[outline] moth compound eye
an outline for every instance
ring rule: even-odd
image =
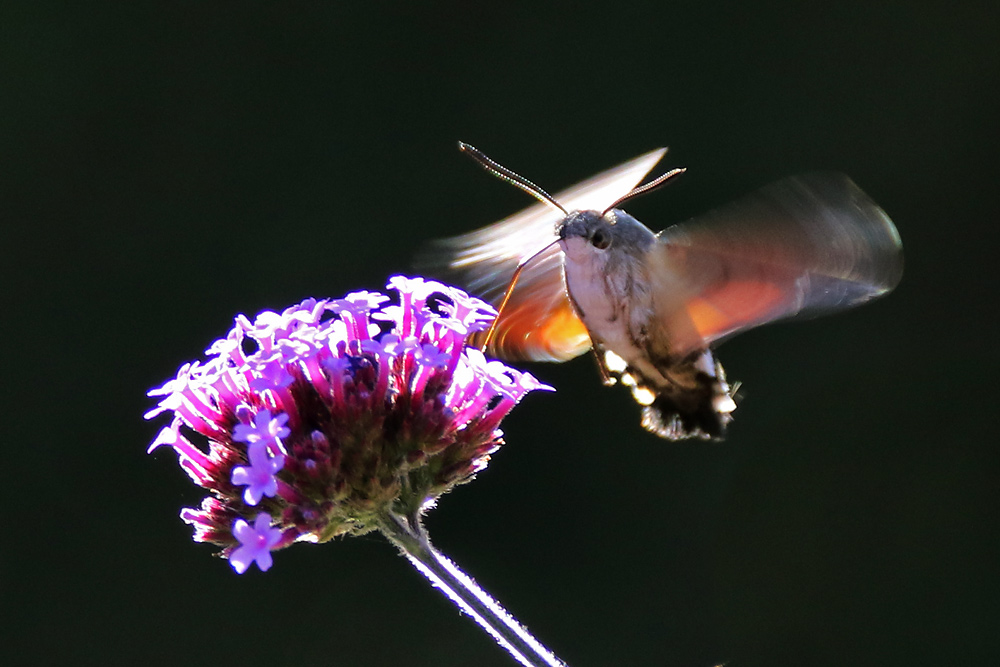
[[[590,239],[591,244],[596,248],[602,250],[607,249],[611,244],[612,239],[609,233],[601,229],[596,229]]]

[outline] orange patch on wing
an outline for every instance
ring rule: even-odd
[[[686,305],[688,315],[699,335],[705,340],[712,340],[742,328],[767,319],[786,299],[786,295],[780,287],[772,283],[750,281],[748,282],[730,282],[721,287],[689,300]]]
[[[570,357],[579,355],[590,346],[590,337],[587,329],[568,303],[555,311],[551,315],[539,328],[537,334],[540,338],[544,346],[558,354]]]
[[[529,303],[516,304],[513,308],[509,305],[501,316],[497,332],[490,346],[490,351],[495,355],[512,360],[565,361],[581,354],[590,348],[591,343],[587,329],[573,311],[570,302],[566,301],[551,309],[543,312]],[[479,332],[474,339],[475,344],[481,344],[486,332]]]

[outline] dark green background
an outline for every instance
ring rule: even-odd
[[[489,178],[454,149],[462,138],[553,191],[661,144],[672,148],[664,165],[690,168],[679,183],[631,205],[631,212],[658,230],[784,175],[817,168],[845,170],[892,215],[905,243],[907,268],[896,294],[836,318],[755,330],[723,346],[720,356],[746,393],[726,444],[665,443],[643,432],[628,392],[602,388],[590,360],[530,369],[560,392],[530,396],[505,424],[509,443],[479,480],[444,498],[427,522],[437,542],[572,665],[1000,665],[998,355],[995,346],[1000,75],[1000,13],[995,2],[418,3],[212,2],[117,3],[24,1],[0,5],[0,259],[4,418],[0,555],[0,663],[47,665],[509,665],[510,660],[376,536],[282,551],[271,571],[238,576],[205,545],[195,545],[176,512],[200,498],[167,450],[143,454],[158,427],[140,418],[151,403],[144,395],[228,329],[233,315],[381,285],[389,274],[406,271],[417,244],[484,225],[528,204],[526,196]]]

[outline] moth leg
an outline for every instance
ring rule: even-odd
[[[617,383],[617,378],[611,375],[604,360],[604,349],[595,343],[591,348],[597,366],[604,386],[611,386]]]

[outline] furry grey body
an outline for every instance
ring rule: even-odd
[[[690,437],[712,438],[722,436],[734,405],[722,369],[707,348],[677,356],[657,315],[656,284],[649,274],[650,252],[659,242],[654,233],[625,212],[615,209],[603,215],[596,211],[577,211],[566,217],[558,231],[563,254],[563,271],[566,289],[575,310],[588,329],[605,377],[617,379],[630,386],[637,401],[644,405],[642,425],[662,437],[674,439]],[[624,362],[622,366],[609,352]]]

